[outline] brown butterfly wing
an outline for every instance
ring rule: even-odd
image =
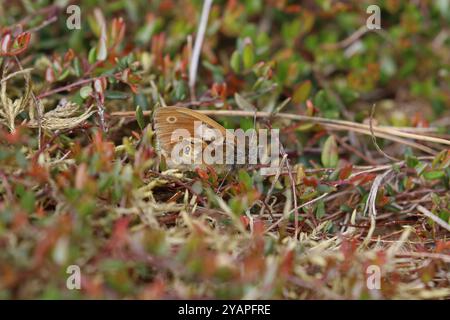
[[[202,122],[200,123],[205,124],[214,129],[218,129],[222,133],[225,138],[226,132],[225,128],[218,123],[207,116],[187,108],[169,106],[171,107],[162,107],[156,110],[154,114],[154,127],[158,146],[162,154],[166,156],[170,154],[171,150],[178,141],[172,141],[172,133],[177,129],[184,129],[188,131],[191,137],[195,137],[195,123]]]

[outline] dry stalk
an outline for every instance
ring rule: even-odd
[[[31,86],[30,79],[29,70],[23,70],[19,73],[15,73],[16,75],[21,74],[25,77],[25,92],[23,96],[18,98],[13,101],[7,94],[7,80],[11,78],[7,74],[7,65],[3,66],[2,76],[2,80],[0,84],[0,122],[7,126],[11,133],[15,131],[15,119],[20,113],[24,111],[29,102],[31,90]]]

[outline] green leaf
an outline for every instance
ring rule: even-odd
[[[414,166],[415,170],[419,176],[423,174],[423,173],[427,168],[427,164],[419,161],[419,162],[415,167]]]
[[[63,79],[67,78],[67,75],[68,77],[70,73],[70,69],[65,69],[61,75],[59,76],[57,80],[60,81],[65,80]]]
[[[236,198],[231,198],[228,202],[228,204],[232,212],[237,216],[244,214],[246,207],[244,203],[240,199]]]
[[[187,94],[187,89],[185,85],[185,82],[181,81],[177,81],[174,85],[174,91],[175,99],[178,100],[183,100],[186,98]]]
[[[239,53],[236,49],[236,51],[234,51],[230,59],[230,65],[232,69],[235,73],[239,73],[241,68],[240,69],[240,64],[241,58]]]
[[[323,184],[319,184],[317,187],[317,192],[318,190],[321,194],[325,193],[329,193],[337,190],[335,189],[337,188]]]
[[[244,46],[243,51],[243,64],[245,69],[250,69],[254,64],[255,57],[254,53],[254,49],[252,44],[251,42],[247,42]]]
[[[239,121],[240,127],[242,130],[247,131],[249,129],[253,129],[254,127],[254,122],[252,118],[246,117],[242,117]]]
[[[75,74],[77,77],[81,77],[82,75],[82,69],[80,63],[80,61],[78,57],[77,56],[74,60],[74,66]]]
[[[285,100],[278,105],[275,109],[274,113],[276,113],[281,112],[284,108],[291,100],[291,98],[286,98]]]
[[[253,180],[252,178],[247,171],[243,170],[240,170],[238,174],[239,176],[239,181],[243,183],[245,186],[247,190],[253,189],[252,188],[253,184]]]
[[[429,171],[424,173],[423,176],[426,180],[436,180],[441,178],[445,176],[445,172],[443,171]]]
[[[315,95],[314,100],[314,105],[320,109],[324,109],[328,107],[328,102],[326,93],[322,90],[321,90]]]
[[[136,109],[136,117],[138,124],[142,131],[145,127],[145,124],[144,115],[141,107],[138,105]]]
[[[419,160],[414,156],[412,156],[406,155],[406,163],[409,168],[413,168],[417,166],[419,164]]]
[[[302,103],[306,101],[306,100],[309,96],[312,86],[311,81],[309,80],[303,82],[299,85],[297,87],[294,91],[292,100],[293,100],[294,103]]]
[[[91,86],[85,86],[80,89],[80,96],[84,99],[88,98],[91,94],[93,90]]]
[[[94,64],[96,60],[96,48],[94,47],[90,49],[88,56],[88,61],[90,64]]]
[[[142,107],[143,110],[148,110],[149,108],[149,104],[147,99],[145,95],[141,92],[137,93],[139,94],[134,95],[134,105],[138,105]]]
[[[129,98],[129,95],[126,93],[118,91],[114,91],[109,90],[105,91],[105,98],[113,100],[125,100]]]
[[[432,168],[440,168],[440,164],[445,160],[447,159],[447,157],[448,151],[444,149],[436,155],[432,162]]]
[[[331,137],[328,137],[324,144],[322,151],[321,158],[322,163],[324,167],[328,167],[332,168],[336,167],[339,159],[338,154],[338,149],[334,136],[329,136]]]
[[[324,217],[326,212],[325,211],[325,205],[323,200],[319,200],[316,207],[316,217],[320,219],[320,218]]]
[[[444,209],[443,211],[442,211],[438,214],[441,219],[447,222],[449,222],[450,220],[450,211]]]
[[[20,201],[22,208],[24,208],[27,212],[31,214],[34,210],[35,206],[35,197],[34,193],[30,192],[31,191],[27,191],[22,194]]]

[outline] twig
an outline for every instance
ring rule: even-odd
[[[39,15],[47,15],[51,13],[51,11],[57,11],[61,8],[58,7],[58,5],[49,5],[49,6],[41,8],[33,12],[29,15],[23,18],[19,21],[18,20],[17,24],[22,25],[27,24],[30,20]]]
[[[395,161],[400,161],[400,159],[398,159],[389,155],[382,150],[379,146],[376,140],[373,129],[373,119],[375,111],[376,105],[377,104],[373,104],[371,111],[369,122],[370,132],[371,132],[371,136],[373,143],[377,150],[377,151],[390,160]]]
[[[369,31],[370,31],[365,24],[357,30],[348,37],[345,39],[339,42],[330,44],[325,44],[321,47],[327,50],[331,50],[339,48],[345,48],[352,44],[352,43],[356,41]]]
[[[435,133],[439,132],[439,128],[435,127],[401,127],[387,126],[383,126],[384,128],[391,129],[413,133]]]
[[[287,155],[283,155],[283,156],[275,174],[275,176],[272,182],[271,186],[268,191],[265,198],[262,202],[264,205],[265,206],[261,206],[260,215],[262,215],[265,207],[268,207],[267,203],[269,200],[272,193],[281,174],[284,164],[287,159]]]
[[[34,69],[32,68],[25,68],[27,69],[22,69],[18,71],[11,73],[5,77],[0,80],[1,83],[5,82],[14,77],[19,75],[31,72]]]
[[[343,120],[330,119],[319,117],[315,117],[286,113],[279,113],[273,114],[269,112],[259,112],[236,110],[196,110],[196,111],[209,116],[227,116],[248,117],[256,115],[256,117],[263,118],[281,118],[299,121],[309,121],[320,124],[328,128],[333,128],[337,130],[347,130],[362,133],[367,135],[371,135],[369,126],[364,124]],[[433,155],[435,155],[436,151],[426,146],[414,142],[399,138],[400,137],[430,142],[447,145],[450,145],[450,140],[424,135],[415,134],[395,129],[391,127],[373,126],[374,135],[378,137],[394,141],[405,144]],[[135,112],[133,111],[112,112],[110,116],[123,117],[135,117]],[[144,115],[150,115],[152,111],[144,111]]]
[[[73,83],[67,85],[62,87],[56,88],[52,90],[45,92],[37,96],[38,99],[41,99],[45,97],[50,96],[57,93],[64,91],[69,91],[75,88],[84,84],[92,82],[98,78],[95,77],[93,78],[83,79]]]
[[[439,259],[447,263],[450,263],[450,255],[436,253],[420,252],[400,252],[395,254],[397,255],[395,256],[406,256],[416,258]]]
[[[313,292],[319,292],[324,295],[327,299],[340,300],[344,299],[343,298],[343,297],[337,294],[333,291],[325,286],[319,283],[319,281],[315,281],[315,283],[313,283],[307,282],[297,277],[293,276],[289,276],[288,279],[289,282],[297,286],[305,288],[310,290]]]
[[[367,130],[370,136],[370,130],[369,125],[345,120],[340,120],[309,116],[287,113],[275,113],[260,111],[256,112],[239,110],[195,110],[198,112],[210,116],[222,116],[251,117],[255,116],[259,118],[281,118],[299,121],[309,121],[328,126],[329,125],[339,125],[352,127]],[[374,126],[373,129],[375,133],[381,132],[384,133],[411,139],[414,139],[441,144],[450,145],[450,140],[406,132],[408,128],[402,126],[402,130],[398,130],[394,127]],[[111,113],[111,116],[128,117],[135,117],[135,111],[120,111]],[[144,115],[150,115],[152,111],[144,111]]]
[[[268,191],[266,195],[264,203],[265,201],[266,203],[269,199],[272,193],[279,178],[283,167],[285,162],[287,159],[287,154],[284,154],[282,157],[280,165],[277,169],[275,176],[272,182],[271,186]]]
[[[446,222],[434,214],[426,208],[421,205],[417,205],[417,210],[426,216],[445,229],[450,232],[450,225]]]
[[[383,171],[387,169],[392,168],[393,164],[399,167],[403,167],[406,163],[403,161],[399,161],[399,162],[392,164],[383,165],[375,166],[355,166],[354,169],[362,170],[358,172],[351,174],[349,178],[352,178],[358,175],[375,172],[379,171]],[[424,156],[422,157],[418,157],[419,160],[431,160],[434,158],[429,156]]]
[[[357,30],[348,37],[340,42],[328,44],[324,44],[322,47],[323,49],[328,50],[343,49],[349,46],[367,33],[371,31],[376,33],[378,34],[390,43],[392,43],[392,40],[387,33],[383,30],[372,30],[368,29],[366,25],[363,25]]]
[[[191,100],[196,100],[195,87],[198,65],[199,59],[207,24],[210,10],[211,6],[213,0],[205,0],[204,2],[197,34],[194,45],[193,53],[191,59],[189,73],[189,85],[191,93]]]
[[[427,146],[408,140],[400,138],[397,135],[398,131],[392,130],[387,134],[380,132],[384,127],[373,127],[374,134],[376,137],[385,139],[400,143],[422,151],[431,155],[436,155],[437,151]],[[365,129],[357,127],[352,127],[344,125],[328,124],[323,124],[327,129],[332,130],[347,131],[351,131],[367,135],[372,136],[370,129]],[[423,137],[428,137],[427,135]],[[443,140],[446,141],[450,141],[448,140]]]
[[[38,96],[38,98],[43,98],[60,92],[65,91],[69,91],[78,86],[87,83],[91,82],[95,80],[94,78],[89,78],[91,79],[83,79],[74,83],[48,91],[43,93]]]
[[[376,215],[377,217],[376,202],[377,194],[382,182],[392,171],[391,168],[384,173],[376,177],[371,187],[365,206],[364,211],[364,216],[368,211],[370,220],[370,228],[367,234],[365,239],[361,245],[361,247],[365,247],[367,245],[371,238],[376,226]]]
[[[30,87],[30,94],[34,102],[37,113],[38,119],[38,149],[42,148],[41,147],[42,139],[42,124],[43,110],[41,106],[40,100],[36,97],[33,91],[31,85],[32,87],[31,81],[29,75],[27,75],[27,78],[30,83],[29,85]],[[20,71],[24,72],[25,69],[23,68],[21,63],[17,56],[14,56],[16,62],[20,70]]]
[[[194,191],[192,187],[187,184],[180,179],[176,177],[164,174],[153,170],[149,170],[149,173],[157,176],[163,179],[165,179],[178,185],[183,187],[188,190],[194,195],[196,196],[199,202],[203,205],[205,205],[205,201],[201,195]]]
[[[352,153],[353,153],[359,157],[364,160],[368,163],[372,165],[377,165],[378,163],[372,159],[363,154],[361,151],[352,146],[348,144],[341,138],[336,135],[334,135],[338,143],[344,148]]]
[[[52,17],[44,21],[39,25],[28,30],[26,31],[31,33],[36,32],[53,23],[57,21],[58,19],[57,15]]]
[[[297,240],[299,229],[299,212],[297,208],[298,207],[297,202],[297,197],[296,186],[291,167],[289,159],[287,158],[287,154],[284,149],[281,143],[282,142],[279,142],[280,146],[280,150],[283,157],[286,157],[286,160],[285,165],[288,171],[289,179],[291,184],[293,200],[294,210],[295,229],[294,238],[295,239]]]
[[[105,109],[104,105],[99,96],[100,95],[96,93],[95,92],[94,97],[96,101],[97,108],[97,112],[99,116],[100,123],[100,127],[102,131],[104,133],[108,131],[108,129],[106,125],[104,114]]]
[[[269,227],[265,232],[267,232],[273,229],[274,228],[283,221],[286,217],[302,208],[309,205],[314,203],[320,200],[329,195],[329,193],[324,193],[318,197],[311,200],[305,203],[298,206],[290,211],[286,215],[282,217],[276,222]]]

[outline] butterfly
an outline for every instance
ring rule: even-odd
[[[154,112],[153,123],[156,139],[156,149],[160,157],[164,158],[168,168],[177,169],[184,171],[191,171],[197,168],[206,169],[207,166],[212,165],[218,173],[231,169],[233,163],[225,158],[232,155],[234,160],[235,152],[240,152],[234,148],[236,140],[234,134],[227,130],[221,125],[209,117],[193,110],[182,107],[169,106],[159,108]]]

